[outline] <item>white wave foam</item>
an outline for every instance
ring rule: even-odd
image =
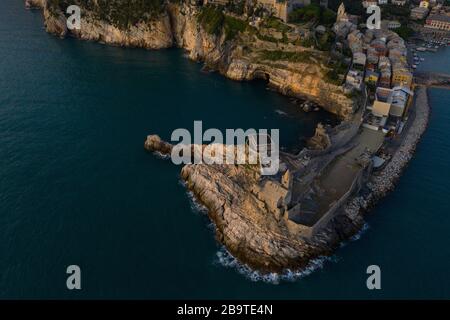
[[[186,183],[182,180],[180,178],[179,182],[182,186],[186,188],[186,193],[188,197],[190,205],[192,211],[197,212],[195,213],[207,214],[208,210],[204,205],[197,201],[197,200],[193,192],[188,189],[187,188]],[[208,225],[208,229],[209,228],[212,226]]]
[[[311,260],[305,268],[301,270],[292,270],[288,269],[280,273],[270,273],[266,274],[252,269],[248,266],[239,262],[239,261],[228,252],[223,245],[216,254],[215,263],[228,268],[233,268],[240,274],[244,276],[248,279],[255,282],[260,282],[260,281],[276,285],[283,281],[286,282],[293,282],[309,275],[318,270],[323,268],[326,262],[338,262],[338,257],[334,255],[330,257],[326,256],[321,256],[315,259]],[[192,210],[198,213],[207,214],[208,209],[202,204],[197,201],[195,196],[192,192],[188,190],[184,181],[180,179],[179,183],[187,189],[186,195],[187,194]],[[356,239],[359,234],[359,238],[363,232],[368,229],[368,225],[365,224],[361,231],[353,237]],[[207,226],[211,230],[215,231],[215,226],[213,222],[210,222]]]
[[[276,109],[275,112],[276,113],[280,115],[287,115],[287,113],[279,109]]]
[[[162,152],[156,151],[154,151],[153,154],[157,157],[161,159],[164,159],[165,160],[170,158],[170,155],[166,155],[161,153]]]
[[[334,256],[330,257],[321,256],[309,262],[309,263],[303,270],[292,270],[288,269],[281,273],[274,273],[264,274],[255,270],[253,270],[248,266],[241,263],[228,252],[225,247],[222,246],[220,250],[216,254],[216,260],[215,262],[225,267],[235,269],[240,274],[252,281],[256,282],[260,281],[276,285],[282,282],[294,282],[313,273],[313,272],[323,268],[326,262],[336,262],[338,257]]]
[[[350,238],[350,241],[356,241],[360,239],[367,231],[370,227],[368,223],[364,223],[364,224],[360,231],[356,234]]]
[[[369,230],[370,226],[368,223],[364,223],[363,227],[357,233],[351,237],[346,241],[342,242],[340,245],[341,248],[345,247],[348,243],[353,242],[358,240]]]

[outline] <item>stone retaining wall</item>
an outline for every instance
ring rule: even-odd
[[[354,198],[346,205],[345,210],[346,215],[352,220],[356,220],[360,212],[368,209],[372,206],[381,198],[394,188],[395,184],[401,176],[402,172],[412,157],[416,147],[422,135],[425,131],[429,120],[430,108],[428,101],[428,96],[426,87],[419,87],[416,91],[416,98],[415,102],[416,114],[415,118],[409,128],[404,140],[387,165],[376,175],[372,176],[367,185],[370,191],[370,193],[364,197],[360,196]]]

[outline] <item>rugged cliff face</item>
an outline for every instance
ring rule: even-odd
[[[125,28],[118,23],[114,23],[100,16],[96,10],[84,8],[82,2],[72,0],[73,4],[77,4],[82,8],[81,21],[82,26],[80,30],[68,30],[66,23],[67,19],[62,8],[67,7],[62,4],[58,5],[51,4],[50,0],[26,0],[26,6],[33,8],[42,8],[44,14],[46,29],[49,33],[52,33],[61,37],[65,37],[70,35],[85,40],[96,41],[112,45],[131,47],[139,47],[151,49],[156,49],[167,48],[173,46],[173,38],[170,20],[168,14],[163,12],[155,18],[150,18],[143,20],[139,20]]]
[[[246,52],[247,47],[266,47],[261,41],[251,43],[248,36],[244,41],[227,41],[224,33],[217,35],[211,35],[202,28],[197,19],[198,9],[187,5],[169,5],[168,10],[172,23],[172,29],[176,44],[180,47],[188,50],[190,59],[203,61],[209,66],[216,69],[228,78],[239,81],[261,78],[269,81],[270,85],[286,95],[296,96],[313,100],[328,111],[345,118],[352,114],[356,102],[344,95],[340,86],[334,85],[325,81],[320,63],[312,61],[308,63],[295,63],[280,60],[275,63],[259,59],[255,52]]]
[[[173,44],[173,39],[171,31],[170,21],[168,15],[163,15],[159,18],[149,22],[141,22],[132,26],[125,31],[104,21],[99,20],[92,14],[88,14],[84,16],[82,21],[83,27],[79,31],[75,30],[72,34],[81,39],[86,40],[91,40],[113,45],[117,45],[129,47],[139,47],[151,49],[158,49],[171,47]]]
[[[62,37],[70,35],[85,40],[90,40],[115,45],[156,49],[177,46],[186,49],[191,59],[198,61],[204,61],[207,66],[218,71],[229,78],[238,81],[262,78],[268,81],[272,87],[287,95],[305,98],[315,101],[325,109],[344,118],[349,116],[353,112],[355,101],[345,96],[340,86],[333,85],[324,79],[324,69],[319,61],[315,60],[302,62],[278,61],[267,61],[259,57],[258,52],[259,48],[270,48],[271,44],[260,41],[256,41],[251,37],[247,36],[244,41],[227,40],[225,32],[216,34],[207,32],[198,21],[199,8],[188,4],[168,4],[156,15],[142,19],[136,19],[125,27],[115,20],[103,16],[97,12],[94,4],[89,8],[83,7],[82,1],[78,4],[82,7],[81,30],[67,30],[65,17],[62,10],[63,5],[57,6],[51,5],[49,0],[28,0],[25,2],[31,6],[43,8],[47,31]]]
[[[270,272],[277,272],[290,268],[296,269],[305,267],[311,258],[331,253],[331,248],[309,244],[297,237],[291,236],[282,220],[278,220],[262,201],[249,191],[253,185],[245,168],[233,166],[186,165],[182,170],[182,177],[187,183],[189,189],[193,191],[197,199],[207,207],[209,216],[215,224],[217,240],[225,245],[231,254],[255,269]]]
[[[66,19],[64,15],[61,11],[51,11],[48,2],[48,0],[25,0],[25,6],[30,9],[43,9],[44,20],[46,31],[53,34],[63,38],[67,35]]]
[[[340,87],[326,82],[323,78],[322,69],[316,65],[307,63],[292,63],[286,62],[273,66],[264,62],[256,63],[243,59],[232,59],[226,72],[226,76],[235,80],[252,80],[256,78],[266,78],[272,86],[276,88],[282,93],[286,95],[306,98],[319,104],[322,108],[343,118],[347,118],[353,113],[354,107],[356,102],[344,95]]]

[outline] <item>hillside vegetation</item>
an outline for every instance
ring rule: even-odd
[[[145,22],[161,14],[164,9],[164,0],[98,0],[94,1],[90,0],[49,0],[49,10],[55,10],[60,9],[63,13],[69,5],[77,5],[94,13],[98,18],[107,22],[121,29],[125,29],[140,22]]]

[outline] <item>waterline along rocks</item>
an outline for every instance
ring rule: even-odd
[[[176,46],[183,48],[188,52],[191,59],[204,62],[208,67],[218,71],[229,78],[235,80],[266,79],[272,87],[284,94],[305,98],[313,101],[327,110],[344,118],[350,116],[356,107],[355,98],[347,96],[340,86],[326,80],[326,76],[330,69],[325,65],[330,59],[327,53],[290,43],[274,43],[272,39],[255,34],[254,28],[233,17],[226,17],[220,30],[211,30],[206,22],[202,23],[201,17],[205,16],[203,7],[186,3],[160,1],[161,5],[142,7],[138,6],[132,14],[122,8],[123,4],[121,0],[101,1],[91,1],[74,0],[69,2],[61,0],[26,0],[27,7],[39,7],[43,9],[47,31],[62,37],[72,36],[85,40],[90,40],[113,45],[158,49]],[[64,12],[67,7],[73,4],[79,5],[81,9],[81,30],[67,30]],[[118,14],[123,10],[122,15]]]
[[[181,173],[182,178],[198,200],[208,209],[208,214],[215,226],[217,240],[225,245],[228,251],[240,261],[262,272],[281,272],[287,269],[303,269],[311,260],[320,256],[332,254],[341,242],[356,234],[364,225],[364,213],[392,189],[414,152],[415,148],[427,126],[429,113],[426,88],[417,88],[416,109],[417,114],[410,126],[409,131],[394,154],[391,160],[382,170],[370,175],[366,174],[371,168],[367,165],[355,179],[355,187],[351,189],[347,197],[343,196],[341,206],[333,210],[334,204],[322,215],[326,218],[318,230],[293,222],[288,214],[297,206],[291,206],[302,193],[300,189],[305,187],[305,176],[301,181],[295,170],[295,160],[292,155],[285,154],[281,156],[284,166],[279,175],[271,178],[261,178],[257,167],[242,165],[224,165],[188,164],[183,167]],[[145,144],[146,149],[169,155],[167,145],[155,136],[149,136]],[[314,155],[310,154],[311,158],[301,161],[307,168],[312,169],[327,160],[327,155]],[[319,170],[313,177],[320,180],[328,175],[327,171]],[[316,199],[320,202],[327,200],[316,195]],[[315,196],[313,192],[306,192],[307,197]],[[364,187],[368,189],[362,194],[358,191]],[[307,203],[308,199],[303,198],[300,204]],[[309,151],[305,149],[300,154],[306,155]],[[345,154],[345,149],[338,152]]]

